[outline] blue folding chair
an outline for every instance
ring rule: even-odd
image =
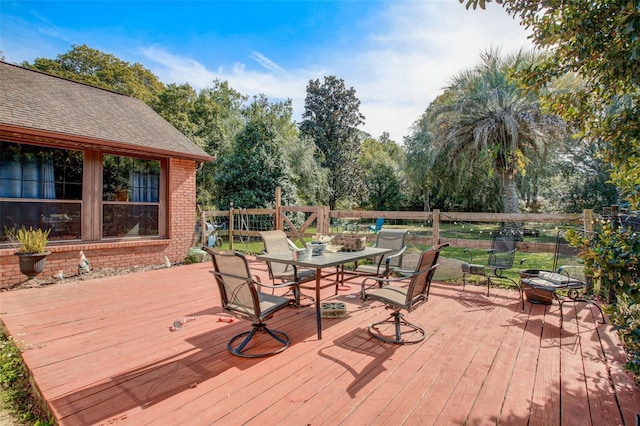
[[[370,225],[368,228],[368,230],[374,232],[372,233],[376,234],[381,230],[383,225],[384,225],[384,219],[382,218],[377,218],[376,221],[375,225]]]

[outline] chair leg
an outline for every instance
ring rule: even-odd
[[[582,302],[590,304],[596,307],[600,313],[602,320],[602,324],[606,324],[606,318],[602,309],[599,304],[590,299],[580,298],[570,292],[569,295],[569,300],[571,300],[575,303],[576,302]],[[563,316],[562,305],[566,300],[561,299],[554,291],[554,297],[558,302],[560,306],[561,322],[561,329],[563,322]]]
[[[288,335],[281,331],[268,329],[264,323],[254,323],[251,330],[239,334],[230,339],[227,345],[228,351],[234,355],[247,358],[253,358],[270,356],[281,352],[290,346],[290,339]],[[266,333],[283,346],[274,351],[266,353],[245,353],[244,350],[251,340],[257,333]],[[238,346],[234,348],[234,342],[244,337],[244,339]]]
[[[404,319],[404,315],[397,310],[395,310],[387,319],[369,325],[368,330],[373,337],[386,343],[401,344],[413,344],[418,343],[424,340],[426,336],[424,329],[414,324],[410,323]],[[378,332],[378,327],[384,324],[392,324],[396,335],[392,338],[384,336]],[[402,338],[403,328],[410,328],[409,332],[419,333],[417,337],[410,340],[406,340]]]
[[[568,292],[568,297],[575,302],[582,302],[590,304],[596,307],[600,313],[601,315],[602,320],[602,324],[606,324],[606,318],[602,309],[599,304],[595,302],[596,301],[584,297],[580,297],[577,290],[573,290]]]
[[[560,325],[560,329],[563,329],[563,305],[564,301],[559,298],[555,292],[553,292],[554,299],[555,298],[558,302],[559,306],[561,323]]]
[[[294,307],[298,308],[303,307],[308,307],[314,305],[315,299],[311,296],[306,295],[301,292],[298,286],[291,286],[289,291],[281,296],[285,297],[291,292],[294,297]],[[301,304],[301,299],[305,299],[311,301],[307,304]]]
[[[292,286],[291,289],[294,295],[294,304],[296,308],[313,306],[315,301],[313,297],[303,294],[298,286]],[[304,299],[309,300],[309,304],[301,304],[301,299]]]

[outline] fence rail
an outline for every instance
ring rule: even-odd
[[[259,232],[264,230],[283,229],[292,239],[302,241],[318,233],[325,235],[334,235],[342,233],[359,233],[375,240],[375,233],[368,229],[379,218],[384,218],[386,227],[409,228],[412,244],[432,245],[448,242],[453,246],[484,249],[490,248],[492,232],[515,230],[520,233],[522,237],[518,247],[521,252],[551,252],[555,243],[553,239],[558,229],[566,227],[580,228],[589,231],[593,229],[593,215],[591,210],[586,210],[581,214],[509,214],[489,213],[443,212],[436,210],[429,212],[403,211],[388,211],[330,210],[325,206],[280,206],[272,209],[235,209],[219,211],[200,211],[201,229],[207,229],[207,222],[212,224],[219,236],[228,241],[232,250],[234,243],[248,239],[259,239]],[[200,244],[207,245],[206,234],[202,232]]]

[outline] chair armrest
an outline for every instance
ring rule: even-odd
[[[424,270],[414,271],[407,275],[400,277],[391,278],[381,277],[377,277],[373,276],[365,278],[362,282],[362,286],[364,287],[367,281],[371,281],[379,283],[380,286],[385,285],[392,283],[404,281],[408,279],[421,274],[426,273],[436,268],[440,264],[436,264]]]
[[[386,256],[386,260],[385,260],[387,264],[391,262],[389,261],[393,258],[398,257],[404,253],[407,249],[407,246],[405,245],[396,253]]]
[[[406,251],[407,247],[405,244],[398,252],[384,257],[385,261],[385,269],[384,276],[387,277],[390,275],[391,270],[390,266],[390,263],[392,259],[400,256]],[[378,273],[380,273],[380,268],[382,261],[383,258],[381,258],[378,267]]]
[[[563,274],[567,275],[569,278],[571,274],[568,270],[574,269],[576,270],[580,270],[584,271],[584,267],[579,265],[563,265],[558,268],[557,272]]]
[[[469,255],[469,264],[473,263],[473,254],[469,249],[465,248],[463,251],[464,253],[468,253]]]
[[[286,282],[278,284],[271,285],[262,283],[258,280],[252,278],[250,279],[246,277],[231,275],[233,274],[222,274],[215,271],[209,271],[212,275],[223,277],[228,276],[240,279],[243,279],[255,285],[258,285],[262,287],[271,288],[275,289],[289,287],[293,285],[299,285],[297,282],[293,281]]]

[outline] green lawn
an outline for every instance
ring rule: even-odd
[[[516,281],[520,279],[518,271],[522,269],[551,269],[553,265],[553,253],[525,253],[516,251],[513,268],[503,272],[505,276]],[[487,249],[467,249],[460,247],[455,247],[449,246],[443,250],[442,256],[447,258],[460,260],[466,262],[473,260],[473,263],[482,264],[486,264],[488,258]],[[263,249],[263,244],[261,240],[252,240],[250,241],[234,242],[234,249],[241,252],[249,255],[253,255],[261,253]],[[420,252],[429,249],[431,245],[411,245],[408,252]],[[471,276],[469,281],[478,281],[482,277],[475,276]],[[226,240],[221,248],[225,249],[229,249],[229,244]],[[306,241],[311,241],[311,238],[307,238]],[[368,244],[373,246],[373,241]]]

